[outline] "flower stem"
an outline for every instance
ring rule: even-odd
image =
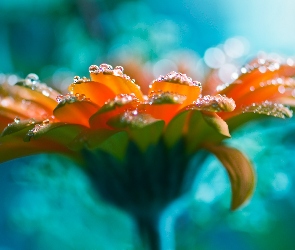
[[[158,217],[154,217],[143,216],[136,218],[139,234],[143,243],[143,249],[146,250],[163,250],[162,238],[159,225],[159,221]]]

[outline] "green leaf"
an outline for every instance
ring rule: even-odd
[[[229,176],[231,184],[232,194],[231,209],[234,210],[238,208],[246,202],[251,196],[254,190],[256,177],[252,166],[248,159],[237,149],[227,147],[223,145],[215,146],[217,145],[206,145],[205,149],[207,149],[211,152],[218,158],[225,168]]]

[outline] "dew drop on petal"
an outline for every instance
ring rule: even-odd
[[[286,61],[287,65],[292,66],[294,66],[294,60],[292,58],[288,58]]]
[[[95,65],[91,65],[89,68],[89,73],[98,73],[99,69],[99,66]]]
[[[241,73],[245,74],[249,71],[244,67],[242,67],[241,69]]]
[[[26,78],[25,77],[25,81],[24,84],[29,87],[30,87],[34,90],[36,87],[40,82],[38,75],[34,74],[35,73],[32,73],[28,74]]]
[[[18,124],[20,123],[20,118],[19,117],[15,117],[14,120],[15,123]]]
[[[104,63],[102,64],[100,64],[99,68],[102,72],[110,70],[113,70],[113,67],[111,65]]]
[[[115,70],[118,70],[122,72],[123,74],[124,68],[121,66],[117,66],[116,65]]]
[[[74,76],[73,80],[75,84],[76,83],[77,83],[81,81],[81,80],[80,76]]]
[[[281,84],[278,88],[278,90],[280,94],[284,94],[285,92],[285,87],[282,85]]]

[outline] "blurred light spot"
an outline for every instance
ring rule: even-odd
[[[225,56],[225,55],[221,49],[217,48],[210,48],[208,49],[207,49],[204,56],[204,60],[207,65],[212,68],[219,68],[224,64],[226,59]]]
[[[225,64],[223,65],[222,65],[218,72],[218,75],[220,79],[224,82],[231,82],[233,80],[237,79],[238,77],[237,73],[234,72],[238,71],[237,70],[237,67],[235,65],[231,64]],[[237,74],[235,76],[234,73]],[[234,76],[233,78],[233,74]]]
[[[236,72],[235,72],[233,73],[232,73],[231,77],[234,81],[235,80],[239,77],[239,74]]]
[[[1,73],[0,74],[0,84],[4,83],[6,78],[5,74]]]
[[[294,60],[292,58],[288,58],[286,61],[286,62],[289,66],[293,66],[294,64]]]
[[[282,85],[281,84],[278,88],[279,93],[283,94],[284,92],[285,94],[285,87]]]
[[[275,191],[280,191],[278,192],[285,191],[289,191],[290,187],[290,180],[286,173],[281,172],[277,172],[279,173],[276,173],[274,180],[272,181],[272,185]]]
[[[195,195],[195,199],[201,201],[208,203],[211,203],[214,199],[216,195],[212,187],[208,184],[205,183],[200,185]]]
[[[173,71],[177,71],[177,67],[175,63],[172,61],[167,59],[163,59],[159,61],[153,66],[153,73],[154,77],[157,77],[161,75],[165,75],[170,72]]]
[[[237,58],[241,57],[247,53],[247,42],[244,40],[246,39],[238,38],[231,38],[227,40],[226,41],[224,45],[224,50],[227,55],[228,56],[232,58]]]
[[[18,81],[18,77],[15,75],[10,75],[7,79],[8,84],[13,85]]]
[[[52,77],[52,82],[53,86],[62,92],[68,92],[68,88],[69,84],[73,82],[73,77],[75,74],[69,70],[65,68],[62,68],[55,71]]]

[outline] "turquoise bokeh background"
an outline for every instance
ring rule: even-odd
[[[244,59],[251,58],[261,50],[295,56],[295,32],[292,27],[295,22],[295,2],[290,0],[254,1],[215,0],[203,1],[184,0],[172,2],[167,0],[157,1],[152,0],[140,1],[92,0],[75,1],[65,0],[28,0],[24,1],[2,0],[0,4],[0,82],[4,74],[16,74],[23,78],[30,72],[36,72],[42,80],[57,88],[63,89],[70,83],[75,75],[88,75],[88,65],[104,63],[121,64],[131,56],[147,67],[169,57],[172,52],[187,50],[197,58],[202,57],[207,49],[225,42],[230,37],[241,36],[247,39],[249,45],[248,52]],[[228,143],[244,151],[253,162],[258,174],[257,188],[253,198],[248,205],[232,214],[229,210],[230,188],[225,171],[213,157],[204,164],[202,173],[197,177],[195,190],[187,200],[184,211],[173,208],[180,217],[175,221],[177,249],[201,249],[208,250],[237,249],[270,250],[295,248],[293,233],[295,229],[295,198],[294,194],[295,166],[294,154],[295,140],[295,124],[293,118],[285,121],[273,119],[248,125],[235,133]],[[127,216],[99,201],[86,178],[72,163],[61,157],[44,155],[13,161],[0,165],[0,250],[43,249],[49,250],[60,249],[133,249],[134,231],[132,221]],[[152,68],[154,74],[162,73]],[[168,65],[165,70],[170,71]]]

